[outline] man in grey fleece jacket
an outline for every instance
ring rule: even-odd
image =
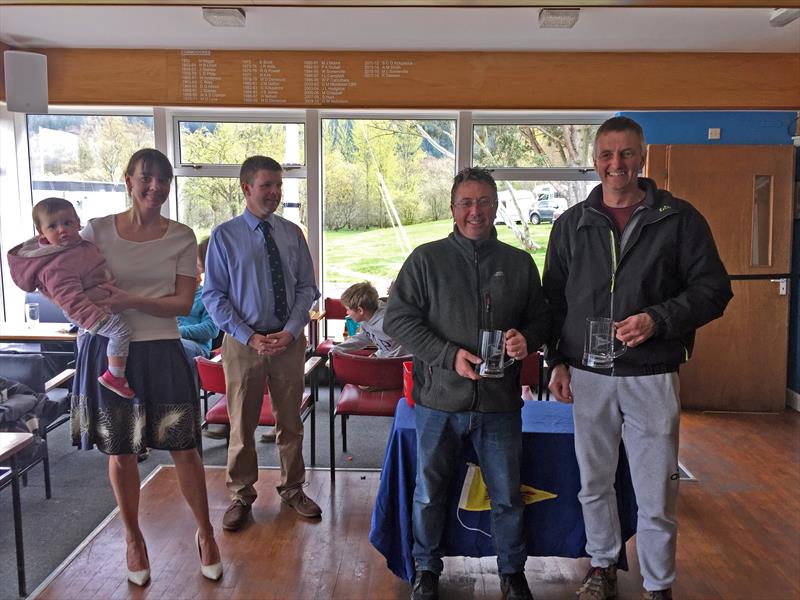
[[[438,598],[438,579],[443,567],[441,544],[445,524],[448,487],[464,440],[472,441],[491,499],[491,510],[502,592],[506,599],[532,599],[523,571],[527,556],[523,530],[523,503],[520,492],[521,420],[521,393],[518,362],[506,370],[503,377],[495,379],[481,378],[474,369],[482,361],[478,355],[479,336],[482,329],[506,331],[506,354],[518,361],[539,348],[549,332],[549,310],[545,301],[537,268],[529,254],[498,241],[493,224],[497,209],[497,187],[489,171],[467,168],[456,175],[451,193],[451,210],[455,223],[454,231],[446,238],[417,247],[405,262],[393,287],[384,322],[384,330],[414,355],[413,382],[417,436],[417,474],[412,513],[416,570],[412,600]]]

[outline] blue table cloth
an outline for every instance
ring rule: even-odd
[[[525,531],[528,555],[570,557],[584,557],[586,540],[581,509],[577,496],[580,486],[579,471],[574,449],[574,435],[571,405],[552,402],[526,401],[522,410],[523,456],[521,479],[525,501]],[[386,558],[389,569],[399,577],[409,581],[413,581],[414,565],[412,554],[413,538],[411,524],[412,505],[416,471],[416,436],[414,410],[402,398],[398,403],[389,440],[372,518],[370,541]],[[478,557],[496,555],[492,539],[487,497],[474,450],[468,441],[456,466],[444,539],[444,555]],[[621,447],[616,482],[617,497],[623,539],[627,540],[635,533],[637,508],[625,452]],[[627,569],[624,545],[619,566]]]

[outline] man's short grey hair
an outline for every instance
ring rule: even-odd
[[[638,137],[641,144],[641,151],[643,158],[646,154],[646,148],[644,132],[641,126],[631,118],[623,116],[617,116],[608,119],[599,127],[594,138],[593,151],[593,158],[597,159],[597,140],[603,135],[610,132],[616,132],[633,131]]]

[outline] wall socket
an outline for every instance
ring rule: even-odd
[[[721,128],[709,128],[708,131],[708,139],[711,140],[719,140],[721,137]]]

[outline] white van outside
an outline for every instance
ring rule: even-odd
[[[568,204],[566,198],[558,197],[556,188],[551,184],[542,184],[534,187],[533,191],[527,190],[517,190],[513,193],[516,200],[516,207],[512,200],[511,193],[507,190],[498,191],[498,209],[494,224],[510,224],[513,217],[513,222],[518,223],[525,221],[535,224],[552,221],[552,213],[554,208],[565,210]]]
[[[528,214],[535,205],[537,201],[535,194],[529,190],[515,190],[514,195],[516,202],[516,207],[512,199],[511,192],[507,190],[498,191],[498,208],[495,220],[495,224],[508,223],[512,221],[518,223],[528,219]]]

